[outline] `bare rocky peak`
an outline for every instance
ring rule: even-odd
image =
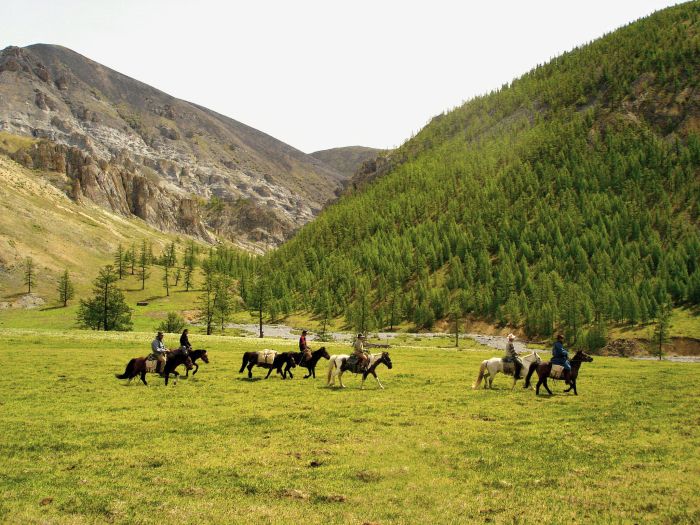
[[[313,218],[341,187],[344,176],[321,161],[246,125],[195,104],[180,100],[60,46],[37,44],[25,48],[9,47],[0,52],[0,131],[43,139],[42,146],[32,146],[37,151],[17,152],[16,159],[35,167],[44,166],[49,149],[53,155],[76,156],[75,149],[89,159],[73,172],[80,188],[76,193],[123,214],[135,214],[162,229],[174,229],[210,239],[213,232],[245,245],[264,249],[281,243],[296,229]],[[184,208],[188,217],[183,226],[177,216]],[[148,213],[138,202],[149,202]]]

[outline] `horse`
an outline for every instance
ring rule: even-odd
[[[331,359],[325,347],[321,347],[311,353],[311,359],[307,361],[303,361],[303,352],[298,352],[294,354],[294,358],[297,365],[308,370],[308,374],[304,376],[304,379],[311,377],[315,378],[315,369],[320,358]],[[289,374],[290,378],[294,378],[291,371],[288,366],[283,372]]]
[[[484,380],[484,388],[493,388],[492,383],[495,375],[499,372],[509,375],[514,374],[514,369],[505,370],[503,359],[495,357],[490,359],[482,361],[477,379],[472,385],[472,389],[477,389],[481,383],[482,379]],[[528,371],[536,364],[541,363],[541,359],[537,351],[520,358],[523,365],[520,372],[520,378],[513,377],[512,391],[518,379],[525,376]],[[529,381],[526,381],[525,388],[529,387]]]
[[[175,369],[183,363],[188,371],[193,368],[192,360],[187,352],[177,351],[168,351],[166,355],[166,362],[163,373],[165,380],[165,385],[167,386],[170,374],[175,375],[175,385],[180,374]],[[138,358],[132,358],[127,365],[124,373],[120,375],[115,373],[115,377],[119,379],[129,379],[129,382],[139,374],[140,378],[144,385],[148,386],[146,379],[147,368],[146,365],[147,357],[140,357]]]
[[[536,388],[536,395],[539,395],[540,386],[543,385],[549,394],[552,395],[552,392],[548,386],[547,381],[552,368],[551,362],[543,362],[535,366],[531,367],[526,379],[526,385],[529,385],[532,374],[536,371],[539,379]],[[571,360],[570,387],[563,392],[568,392],[573,389],[575,395],[577,395],[576,381],[579,370],[583,362],[592,362],[593,358],[580,349]],[[563,378],[552,378],[564,380]]]
[[[209,362],[207,351],[203,349],[193,350],[188,352],[190,356],[194,367],[193,376],[197,373],[199,366],[196,362],[198,359],[202,359],[203,362],[208,364]],[[185,378],[189,376],[189,368],[186,372]]]
[[[283,370],[283,366],[286,366],[286,371],[296,366],[293,352],[275,352],[275,356],[272,363],[259,362],[260,352],[254,351],[256,352],[248,352],[244,353],[241,367],[238,373],[242,373],[247,366],[248,370],[248,379],[252,378],[252,369],[254,366],[258,366],[269,369],[265,379],[269,378],[272,370],[276,370],[278,374],[282,374],[282,379],[286,379],[286,374]]]
[[[370,365],[366,370],[358,369],[357,364],[352,368],[348,363],[349,355],[331,355],[327,377],[327,386],[333,386],[335,383],[335,378],[337,375],[341,387],[346,388],[342,381],[342,376],[345,371],[349,371],[355,374],[362,373],[362,378],[361,389],[363,389],[365,381],[368,375],[372,373],[380,388],[384,389],[375,371],[379,364],[385,364],[388,369],[392,369],[393,365],[388,352],[370,354]]]

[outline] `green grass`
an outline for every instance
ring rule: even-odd
[[[672,313],[670,328],[670,335],[674,337],[681,337],[700,338],[700,308],[695,307],[693,308],[683,307],[685,308],[675,308]],[[628,325],[615,327],[610,333],[611,337],[630,338],[651,338],[654,330],[655,323],[640,324],[632,326]]]
[[[558,383],[551,399],[518,388],[511,393],[507,379],[498,376],[495,391],[470,390],[480,361],[497,353],[475,346],[463,351],[434,348],[391,348],[394,370],[379,369],[386,391],[370,381],[362,392],[357,378],[346,377],[347,390],[325,388],[323,379],[247,380],[237,373],[243,351],[267,347],[282,350],[296,345],[290,341],[193,336],[195,347],[206,346],[212,359],[196,376],[165,388],[157,377],[150,377],[151,387],[115,380],[130,357],[144,354],[152,334],[4,329],[5,358],[0,390],[0,521],[7,523],[358,523],[643,523],[696,523],[700,521],[700,369],[699,365],[600,358],[582,368],[578,398],[564,393]],[[331,353],[348,352],[349,346],[330,345]],[[323,376],[327,361],[318,368]]]

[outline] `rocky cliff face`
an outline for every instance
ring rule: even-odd
[[[263,248],[280,244],[296,229],[313,218],[341,187],[344,176],[322,162],[252,128],[202,107],[175,98],[59,46],[35,45],[24,48],[10,47],[0,52],[0,131],[38,138],[40,143],[15,153],[15,159],[28,166],[65,172],[74,183],[70,193],[76,198],[87,198],[118,213],[135,215],[162,229],[180,231],[206,239],[212,238],[208,230],[243,244]]]

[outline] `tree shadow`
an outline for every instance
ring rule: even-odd
[[[62,305],[56,305],[58,306],[54,306],[42,308],[41,307],[40,311],[48,311],[60,309],[67,308]]]

